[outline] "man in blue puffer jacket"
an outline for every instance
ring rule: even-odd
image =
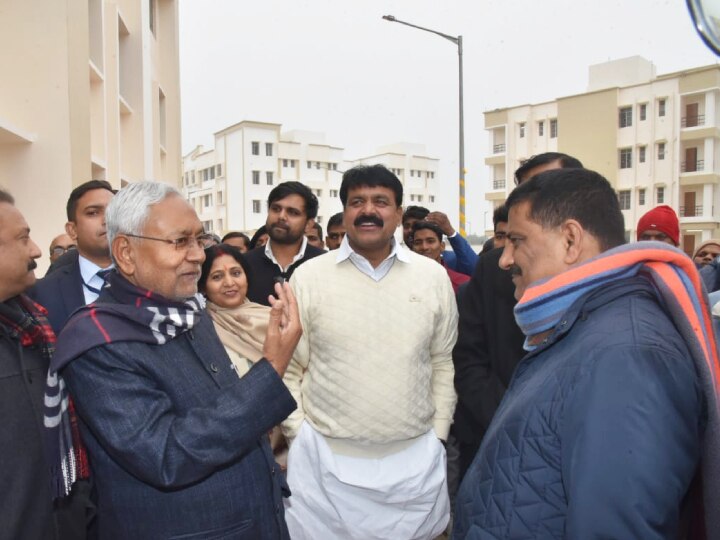
[[[624,225],[616,194],[601,175],[581,168],[547,171],[520,185],[508,198],[510,234],[499,266],[511,271],[518,301],[515,317],[526,338],[527,354],[519,366],[457,494],[454,539],[548,539],[563,538],[666,539],[703,534],[716,539],[720,529],[717,516],[720,472],[720,427],[717,396],[718,356],[706,300],[693,262],[678,250],[655,241],[624,246]]]

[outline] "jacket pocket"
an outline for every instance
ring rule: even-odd
[[[254,528],[252,519],[248,519],[226,527],[219,528],[193,533],[176,535],[169,538],[169,540],[232,540],[246,538],[255,538],[255,535],[249,536],[248,534],[253,532]]]

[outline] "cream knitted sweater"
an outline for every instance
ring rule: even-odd
[[[447,439],[456,401],[453,383],[454,372],[451,355],[457,334],[457,306],[450,282],[443,267],[430,259],[411,253],[411,263],[404,263],[396,259],[389,273],[379,283],[359,271],[349,259],[336,264],[336,253],[331,252],[306,262],[295,271],[290,280],[298,300],[304,333],[283,379],[299,406],[283,424],[283,430],[290,439],[295,438],[303,420],[307,420],[323,436],[369,444],[381,444],[408,440],[434,429],[438,437]]]

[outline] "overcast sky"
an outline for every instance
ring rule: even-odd
[[[588,65],[640,54],[655,63],[659,74],[715,63],[716,58],[695,35],[683,0],[258,0],[182,0],[179,4],[183,154],[200,144],[212,148],[214,132],[243,119],[281,123],[284,130],[301,129],[326,133],[326,142],[345,148],[345,158],[352,159],[373,153],[378,146],[403,141],[425,144],[429,156],[439,158],[442,189],[437,202],[456,222],[458,153],[457,46],[437,36],[380,19],[385,14],[452,35],[462,35],[464,43],[466,157],[469,229],[481,234],[486,213],[483,193],[488,174],[484,162],[488,146],[482,112],[496,108],[547,101],[586,90]]]

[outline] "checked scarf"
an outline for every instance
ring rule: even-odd
[[[23,347],[38,346],[43,357],[50,363],[55,351],[56,337],[46,317],[47,313],[46,309],[23,294],[4,303],[0,303],[0,323],[6,327],[12,337],[19,340]],[[53,481],[61,475],[66,478],[67,488],[63,494],[68,494],[73,483],[78,479],[85,479],[89,477],[89,468],[86,450],[82,442],[72,400],[66,396],[62,403],[56,403],[55,406],[62,410],[66,420],[62,426],[58,426],[58,455],[62,458],[58,464],[55,453],[49,454]]]
[[[706,526],[707,531],[720,531],[720,515],[717,511],[717,498],[720,491],[720,366],[716,341],[707,296],[693,261],[681,251],[659,242],[640,242],[611,249],[598,256],[555,276],[536,282],[527,289],[515,308],[515,317],[519,327],[528,338],[554,328],[577,299],[607,284],[640,274],[650,281],[660,301],[686,343],[698,375],[708,411],[708,419],[702,447],[702,472]],[[526,350],[534,349],[526,341]]]
[[[106,344],[125,341],[133,341],[161,345],[193,328],[202,312],[203,304],[199,294],[183,303],[169,300],[148,290],[137,287],[115,272],[111,272],[108,276],[101,301],[82,307],[74,313],[63,329],[51,363],[46,385],[44,420],[48,436],[48,443],[55,465],[53,483],[55,497],[69,493],[75,478],[72,473],[73,463],[66,458],[66,442],[64,433],[73,420],[67,413],[68,392],[64,381],[59,372],[69,363],[91,349]]]

